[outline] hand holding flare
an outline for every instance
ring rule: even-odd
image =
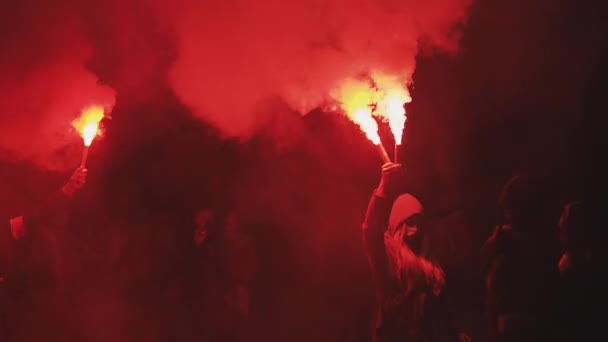
[[[73,127],[78,130],[83,139],[84,147],[80,168],[84,168],[87,160],[89,147],[94,139],[99,133],[98,128],[100,122],[104,116],[104,110],[102,106],[91,106],[84,109],[80,118],[72,122]]]
[[[395,163],[399,163],[399,148],[402,143],[402,138],[404,127],[406,120],[406,115],[404,107],[405,100],[401,93],[389,93],[382,102],[384,116],[387,118],[390,128],[395,140],[394,159]]]
[[[402,143],[402,137],[406,119],[405,104],[411,102],[412,99],[404,81],[396,76],[378,72],[372,74],[378,95],[377,110],[375,114],[383,118],[383,120],[388,121],[389,126],[395,141],[395,152],[394,159],[397,164],[399,161],[398,156],[400,147]]]

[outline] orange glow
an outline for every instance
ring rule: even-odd
[[[85,108],[82,112],[82,115],[77,119],[72,122],[72,126],[79,132],[82,137],[85,146],[90,146],[93,140],[99,133],[98,129],[99,123],[104,117],[104,107],[96,105]]]
[[[405,104],[411,102],[411,98],[405,83],[400,78],[379,72],[372,72],[368,81],[350,79],[344,82],[334,95],[350,119],[357,123],[370,140],[376,145],[380,144],[380,139],[377,132],[378,128],[377,124],[373,117],[375,115],[388,123],[395,140],[396,145],[401,145],[403,132],[406,120]],[[371,108],[375,108],[373,112]]]
[[[381,93],[377,108],[378,115],[388,121],[392,133],[395,139],[396,145],[401,145],[402,141],[402,136],[406,120],[406,112],[404,108],[404,104],[411,102],[411,98],[408,90],[404,83],[399,80],[398,78],[375,72],[372,76],[380,93]]]
[[[341,107],[350,119],[357,124],[366,135],[368,139],[378,146],[381,142],[378,133],[378,126],[372,115],[371,105],[375,102],[373,98],[377,95],[367,82],[351,79],[343,83],[339,89],[335,92],[334,96],[339,102]]]

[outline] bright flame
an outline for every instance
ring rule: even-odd
[[[380,93],[381,93],[377,108],[378,115],[379,115],[388,121],[392,133],[395,139],[396,145],[401,145],[403,132],[406,120],[406,112],[404,108],[404,104],[411,102],[411,97],[407,88],[404,83],[399,78],[376,72],[371,75]]]
[[[93,140],[98,134],[98,130],[99,122],[103,119],[104,115],[104,107],[96,105],[85,108],[82,112],[82,115],[77,119],[72,122],[73,127],[79,132],[83,139],[85,146],[90,146]]]
[[[381,143],[378,133],[378,126],[372,115],[371,105],[375,102],[376,91],[372,89],[368,83],[360,80],[349,79],[343,83],[339,89],[333,94],[340,104],[341,108],[345,111],[348,117],[360,127],[370,141],[377,145]]]
[[[377,132],[378,128],[377,124],[373,117],[375,115],[388,122],[396,144],[401,146],[403,132],[406,120],[405,104],[411,102],[411,97],[405,83],[400,78],[379,72],[372,72],[368,81],[350,79],[344,82],[338,90],[333,95],[338,101],[343,109],[351,120],[358,124],[370,140],[375,144],[380,144],[380,139]],[[373,114],[371,107],[375,107]]]
[[[406,113],[404,107],[406,102],[402,94],[396,93],[388,94],[379,104],[379,110],[382,114],[381,115],[387,119],[396,144],[401,146],[403,132],[406,120]]]
[[[354,112],[352,118],[354,122],[358,124],[361,129],[366,135],[369,140],[376,145],[379,145],[381,142],[378,132],[378,128],[377,123],[372,116],[371,109],[367,107],[358,109]]]

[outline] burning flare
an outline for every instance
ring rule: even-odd
[[[377,125],[373,118],[374,115],[381,118],[383,121],[387,121],[395,140],[396,145],[401,145],[403,132],[406,120],[405,104],[411,102],[411,97],[407,88],[403,82],[397,77],[378,72],[373,72],[367,82],[359,80],[349,80],[345,81],[334,96],[336,98],[351,120],[358,124],[370,140],[375,144],[379,144],[379,138],[377,138]],[[371,108],[375,108],[373,112]]]
[[[406,119],[406,113],[404,107],[405,102],[402,95],[398,93],[388,94],[382,101],[379,105],[383,113],[382,116],[386,118],[388,122],[396,144],[401,146],[403,132]]]
[[[405,86],[404,82],[401,82],[399,78],[390,76],[380,73],[374,73],[372,77],[380,94],[380,100],[377,104],[377,114],[387,121],[388,121],[390,128],[395,140],[395,145],[401,145],[403,132],[406,120],[406,112],[404,106],[407,103],[411,102],[411,97],[408,90]]]
[[[372,111],[371,107],[374,102],[375,93],[368,83],[360,80],[350,79],[343,83],[334,95],[337,100],[344,111],[349,118],[358,125],[372,143],[377,145],[381,143],[378,133],[378,126],[372,115]]]
[[[377,123],[373,117],[370,107],[364,107],[354,111],[352,115],[352,119],[361,129],[366,135],[369,140],[376,145],[382,144],[379,136]]]
[[[94,138],[99,134],[98,127],[100,122],[104,116],[104,108],[101,106],[95,105],[86,108],[82,111],[82,115],[77,119],[72,122],[72,126],[79,132],[82,137],[85,146],[90,146]]]
[[[382,145],[378,130],[378,126],[372,114],[372,107],[376,93],[367,82],[352,79],[345,82],[334,95],[349,118],[357,124],[371,142],[377,146],[384,163],[390,163],[390,158]]]

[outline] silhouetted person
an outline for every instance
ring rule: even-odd
[[[382,168],[382,177],[370,200],[362,230],[364,244],[376,285],[378,308],[373,330],[373,339],[378,342],[393,341],[470,341],[469,337],[455,328],[443,294],[445,281],[443,269],[435,262],[428,251],[425,231],[428,226],[424,216],[422,205],[417,198],[408,193],[398,196],[399,186],[403,176],[401,164],[386,163]]]
[[[547,203],[549,199],[540,184],[527,177],[517,176],[509,180],[504,186],[500,199],[500,206],[504,219],[504,224],[497,227],[492,236],[487,240],[482,249],[482,255],[485,259],[486,309],[490,341],[530,341],[553,340],[556,336],[555,326],[556,298],[559,276],[557,266],[559,251],[556,225],[547,214]]]
[[[219,228],[219,236],[214,242],[212,256],[217,263],[222,303],[215,314],[217,321],[218,335],[214,340],[227,342],[247,340],[243,335],[243,328],[249,316],[251,302],[250,291],[257,269],[257,256],[251,239],[244,233],[238,216],[234,213],[228,213],[223,226]]]
[[[72,195],[84,185],[86,179],[87,169],[79,168],[73,174],[68,182],[58,191],[49,198],[41,205],[26,212],[22,215],[0,221],[0,330],[0,334],[8,334],[6,338],[14,338],[15,330],[24,329],[18,324],[26,324],[31,330],[35,330],[41,322],[21,322],[21,315],[29,311],[27,307],[23,307],[29,300],[25,297],[29,292],[25,289],[35,285],[26,282],[31,280],[33,275],[27,274],[28,270],[27,259],[31,258],[31,254],[39,251],[33,250],[29,244],[31,239],[37,237],[39,229],[63,214],[67,208]]]
[[[215,319],[219,308],[223,302],[221,289],[220,266],[216,257],[220,232],[218,228],[216,214],[210,208],[201,208],[195,215],[193,221],[192,252],[190,256],[191,267],[187,270],[190,274],[187,286],[189,303],[192,307],[191,311],[195,337],[197,341],[212,340],[217,323]]]
[[[606,293],[606,275],[604,253],[599,232],[605,223],[600,216],[605,209],[596,204],[591,204],[587,202],[574,202],[565,206],[560,219],[560,238],[564,252],[559,263],[562,285],[562,290],[560,298],[562,317],[561,325],[568,340],[575,341],[597,340],[608,337],[608,330],[605,325],[605,315],[601,313],[607,308]]]

